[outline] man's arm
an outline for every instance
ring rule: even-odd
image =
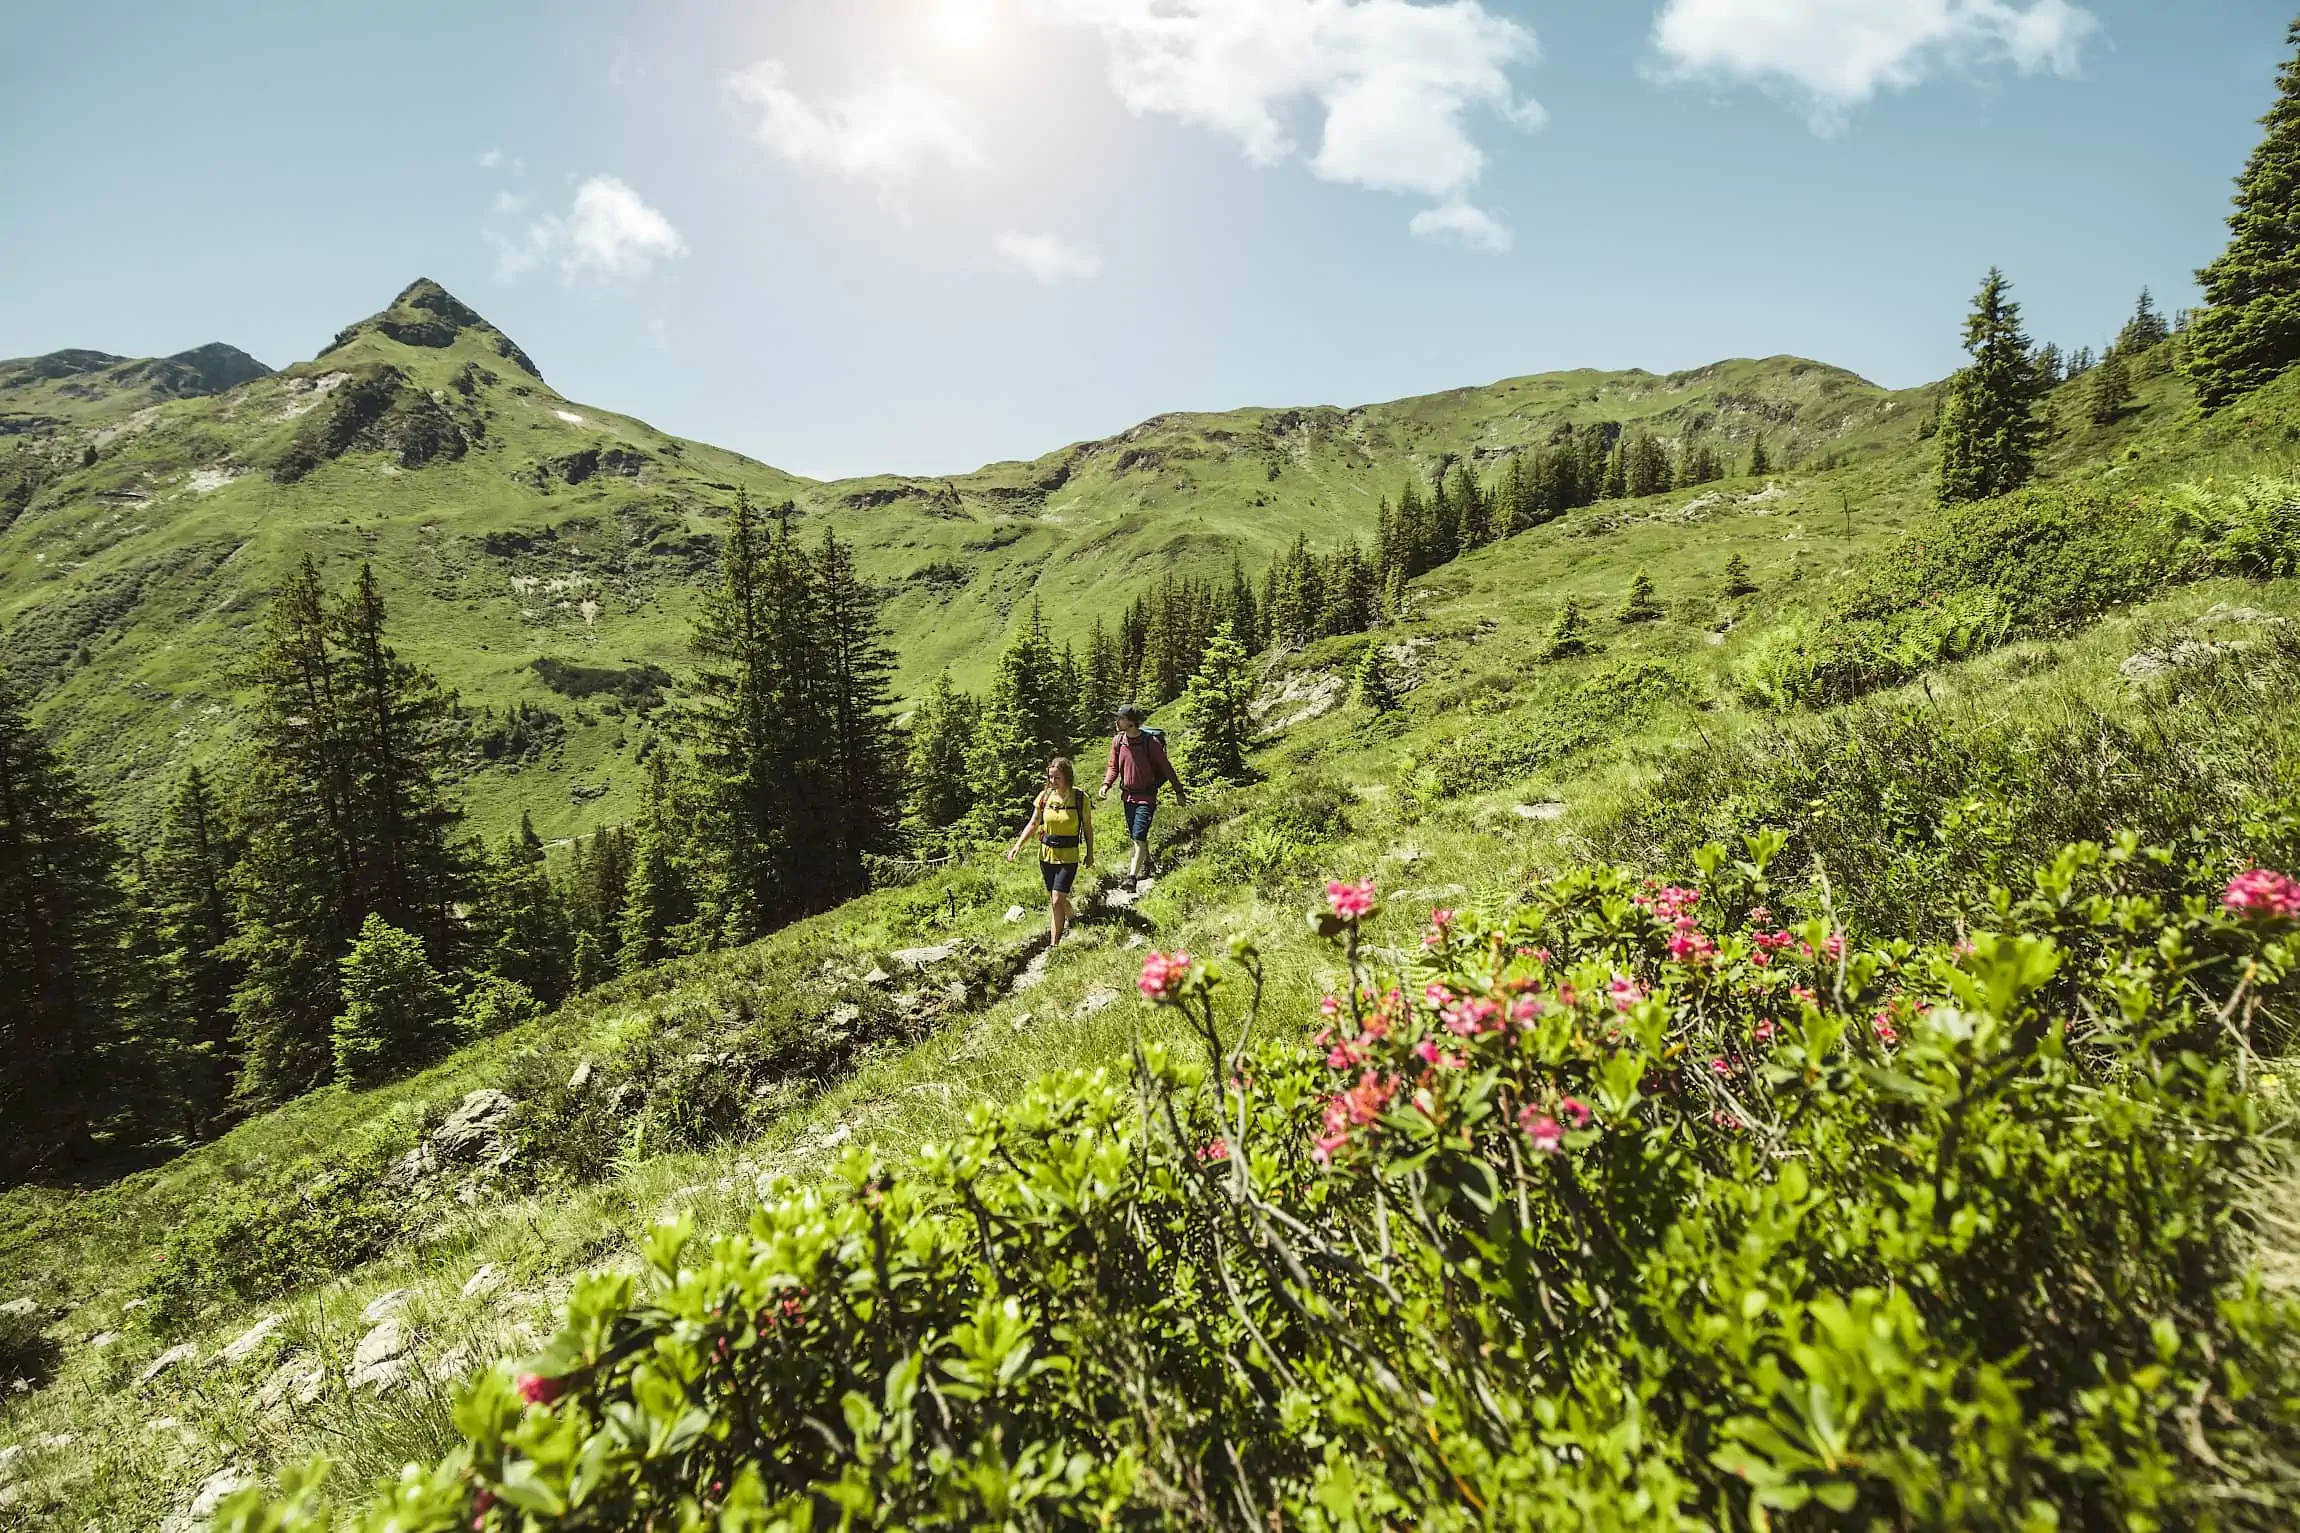
[[[1112,785],[1117,779],[1119,772],[1119,740],[1114,736],[1109,746],[1108,759],[1105,776],[1100,791],[1100,796],[1107,797]]]

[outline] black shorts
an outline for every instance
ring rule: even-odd
[[[1041,860],[1042,877],[1047,891],[1051,894],[1067,894],[1072,891],[1081,863],[1058,863]]]

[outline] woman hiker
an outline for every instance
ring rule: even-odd
[[[1129,878],[1138,881],[1150,872],[1149,835],[1161,786],[1171,783],[1179,803],[1188,803],[1188,794],[1166,751],[1161,734],[1144,728],[1145,710],[1134,704],[1126,704],[1114,711],[1115,734],[1111,742],[1108,765],[1100,794],[1106,798],[1114,782],[1119,786],[1133,852]]]
[[[1092,860],[1094,846],[1092,821],[1085,794],[1076,787],[1073,765],[1068,758],[1056,757],[1047,766],[1044,788],[1034,801],[1030,818],[1006,856],[1013,862],[1034,831],[1040,832],[1042,878],[1050,900],[1050,945],[1060,943],[1074,913],[1069,896],[1082,863]]]

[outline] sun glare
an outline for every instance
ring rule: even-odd
[[[960,48],[979,48],[990,41],[994,28],[999,0],[929,0],[931,28],[939,40],[948,46]]]

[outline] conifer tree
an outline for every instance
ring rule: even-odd
[[[344,1085],[370,1086],[418,1063],[442,1041],[443,1026],[451,1010],[448,995],[419,938],[392,925],[379,915],[370,914],[340,965],[344,1009],[331,1029],[335,1078]]]
[[[1382,602],[1382,615],[1384,623],[1395,624],[1406,618],[1410,601],[1405,570],[1394,567],[1389,574]]]
[[[8,1181],[70,1163],[88,1152],[93,1136],[122,1105],[124,1077],[137,1067],[128,1055],[133,1021],[124,1013],[140,987],[123,944],[126,909],[121,852],[79,781],[28,722],[4,680],[0,680],[0,1124],[0,1172]]]
[[[2065,381],[2067,376],[2067,360],[2058,346],[2048,343],[2039,349],[2034,359],[2040,388],[2046,391],[2055,388]]]
[[[1740,553],[1729,556],[1724,573],[1724,594],[1731,598],[1752,594],[1758,589],[1746,560]]]
[[[1626,442],[1615,445],[1605,458],[1602,481],[1598,495],[1599,500],[1614,500],[1624,498],[1628,492]]]
[[[1758,433],[1753,440],[1748,475],[1753,478],[1763,478],[1773,473],[1773,465],[1767,449],[1763,433]]]
[[[345,602],[331,609],[313,562],[307,555],[273,602],[255,669],[258,697],[251,728],[255,741],[246,819],[252,830],[235,879],[237,929],[225,951],[241,972],[233,1003],[239,1098],[249,1106],[269,1106],[321,1083],[333,1073],[330,1033],[341,1007],[338,963],[368,914],[422,940],[435,967],[452,967],[459,931],[451,913],[463,893],[467,868],[449,835],[460,814],[438,786],[445,763],[447,701],[427,675],[398,659],[386,641],[384,608],[370,570],[364,568]]]
[[[227,951],[236,927],[229,881],[239,858],[238,836],[200,768],[192,767],[168,805],[148,870],[157,940],[168,979],[169,1009],[178,1020],[186,1072],[183,1093],[194,1133],[203,1133],[222,1112],[237,1066],[232,998],[241,974]]]
[[[2137,300],[2134,312],[2118,338],[2116,350],[2135,354],[2149,350],[2169,338],[2172,330],[2155,305],[2151,291],[2144,286]]]
[[[1623,604],[1616,617],[1622,622],[1641,622],[1661,617],[1663,610],[1657,598],[1653,580],[1647,571],[1640,569],[1635,572]]]
[[[386,640],[386,614],[371,566],[363,564],[350,591],[330,619],[331,636],[340,647],[341,736],[350,794],[350,822],[355,844],[351,904],[361,915],[380,913],[395,926],[419,936],[436,962],[448,963],[454,939],[452,911],[464,889],[466,870],[449,836],[462,817],[438,785],[445,763],[444,729],[453,705],[429,674],[399,659]]]
[[[1547,634],[1544,653],[1547,659],[1560,659],[1586,652],[1588,648],[1586,625],[1578,600],[1569,595]]]
[[[492,973],[518,984],[546,1004],[555,1004],[567,994],[574,939],[563,906],[545,871],[545,851],[525,813],[519,831],[505,838],[480,874],[470,921],[474,939],[473,970]]]
[[[2186,340],[2189,373],[2207,413],[2274,379],[2300,360],[2300,51],[2294,53],[2279,71],[2277,100],[2261,122],[2265,131],[2242,174],[2229,222],[2230,242],[2222,254],[2198,274],[2207,305],[2195,316]],[[2289,44],[2300,49],[2300,20],[2288,31]]]
[[[1118,646],[1097,616],[1089,638],[1082,678],[1080,704],[1073,732],[1083,739],[1094,737],[1105,729],[1115,709],[1131,695]],[[913,726],[913,762],[917,760],[917,724]],[[1242,594],[1251,606],[1253,598],[1250,588]],[[911,781],[918,783],[915,765]],[[955,817],[939,823],[955,823]]]
[[[629,826],[600,826],[587,838],[578,838],[571,847],[560,897],[570,926],[580,937],[589,935],[596,951],[598,974],[614,973],[631,871],[633,835]]]
[[[1964,346],[1974,361],[1950,382],[1940,429],[1941,464],[1938,497],[1943,505],[1982,499],[2016,490],[2033,478],[2041,427],[2034,412],[2039,393],[2029,340],[2021,328],[2021,307],[2010,298],[2010,284],[1999,269],[1990,269],[1965,326]]]
[[[1383,643],[1377,638],[1366,644],[1355,673],[1353,689],[1356,701],[1371,712],[1378,714],[1393,711],[1397,705],[1397,697]]]
[[[598,936],[586,929],[577,934],[572,955],[570,993],[578,996],[595,988],[612,975],[611,962]]]
[[[894,661],[886,642],[878,596],[856,575],[851,549],[826,531],[818,562],[827,654],[836,802],[839,816],[831,866],[821,895],[849,896],[867,886],[864,855],[892,850],[899,832],[905,784],[904,745],[895,726],[891,683]],[[1074,715],[1082,685],[1075,659],[1065,650],[1064,678]]]
[[[2133,402],[2135,393],[2123,349],[2110,350],[2089,376],[2085,393],[2087,417],[2094,425],[2109,425],[2120,419]]]
[[[685,841],[668,759],[660,748],[649,756],[640,817],[633,831],[630,868],[618,942],[617,964],[621,973],[632,974],[679,954],[682,942],[694,929],[697,905],[694,883],[678,852]]]
[[[939,675],[928,695],[915,710],[910,724],[908,771],[910,813],[914,824],[928,832],[939,832],[959,823],[974,806],[967,764],[980,708],[975,699],[959,691],[947,670]]]
[[[1241,561],[1234,554],[1226,616],[1239,641],[1252,653],[1258,653],[1267,647],[1252,587],[1245,574]],[[1102,694],[1088,707],[1092,717],[1082,735],[1093,734],[1106,720],[1114,700]]]
[[[1041,783],[1048,760],[1069,751],[1069,722],[1059,709],[1054,682],[1056,654],[1039,609],[1034,602],[1028,621],[1017,631],[1002,654],[988,694],[980,709],[968,754],[967,773],[974,791],[973,830],[984,838],[1011,833],[1020,826]]]
[[[1226,623],[1216,630],[1182,700],[1181,713],[1188,732],[1185,745],[1186,766],[1195,778],[1237,781],[1246,777],[1245,753],[1253,734],[1251,708],[1255,687],[1248,656]]]

